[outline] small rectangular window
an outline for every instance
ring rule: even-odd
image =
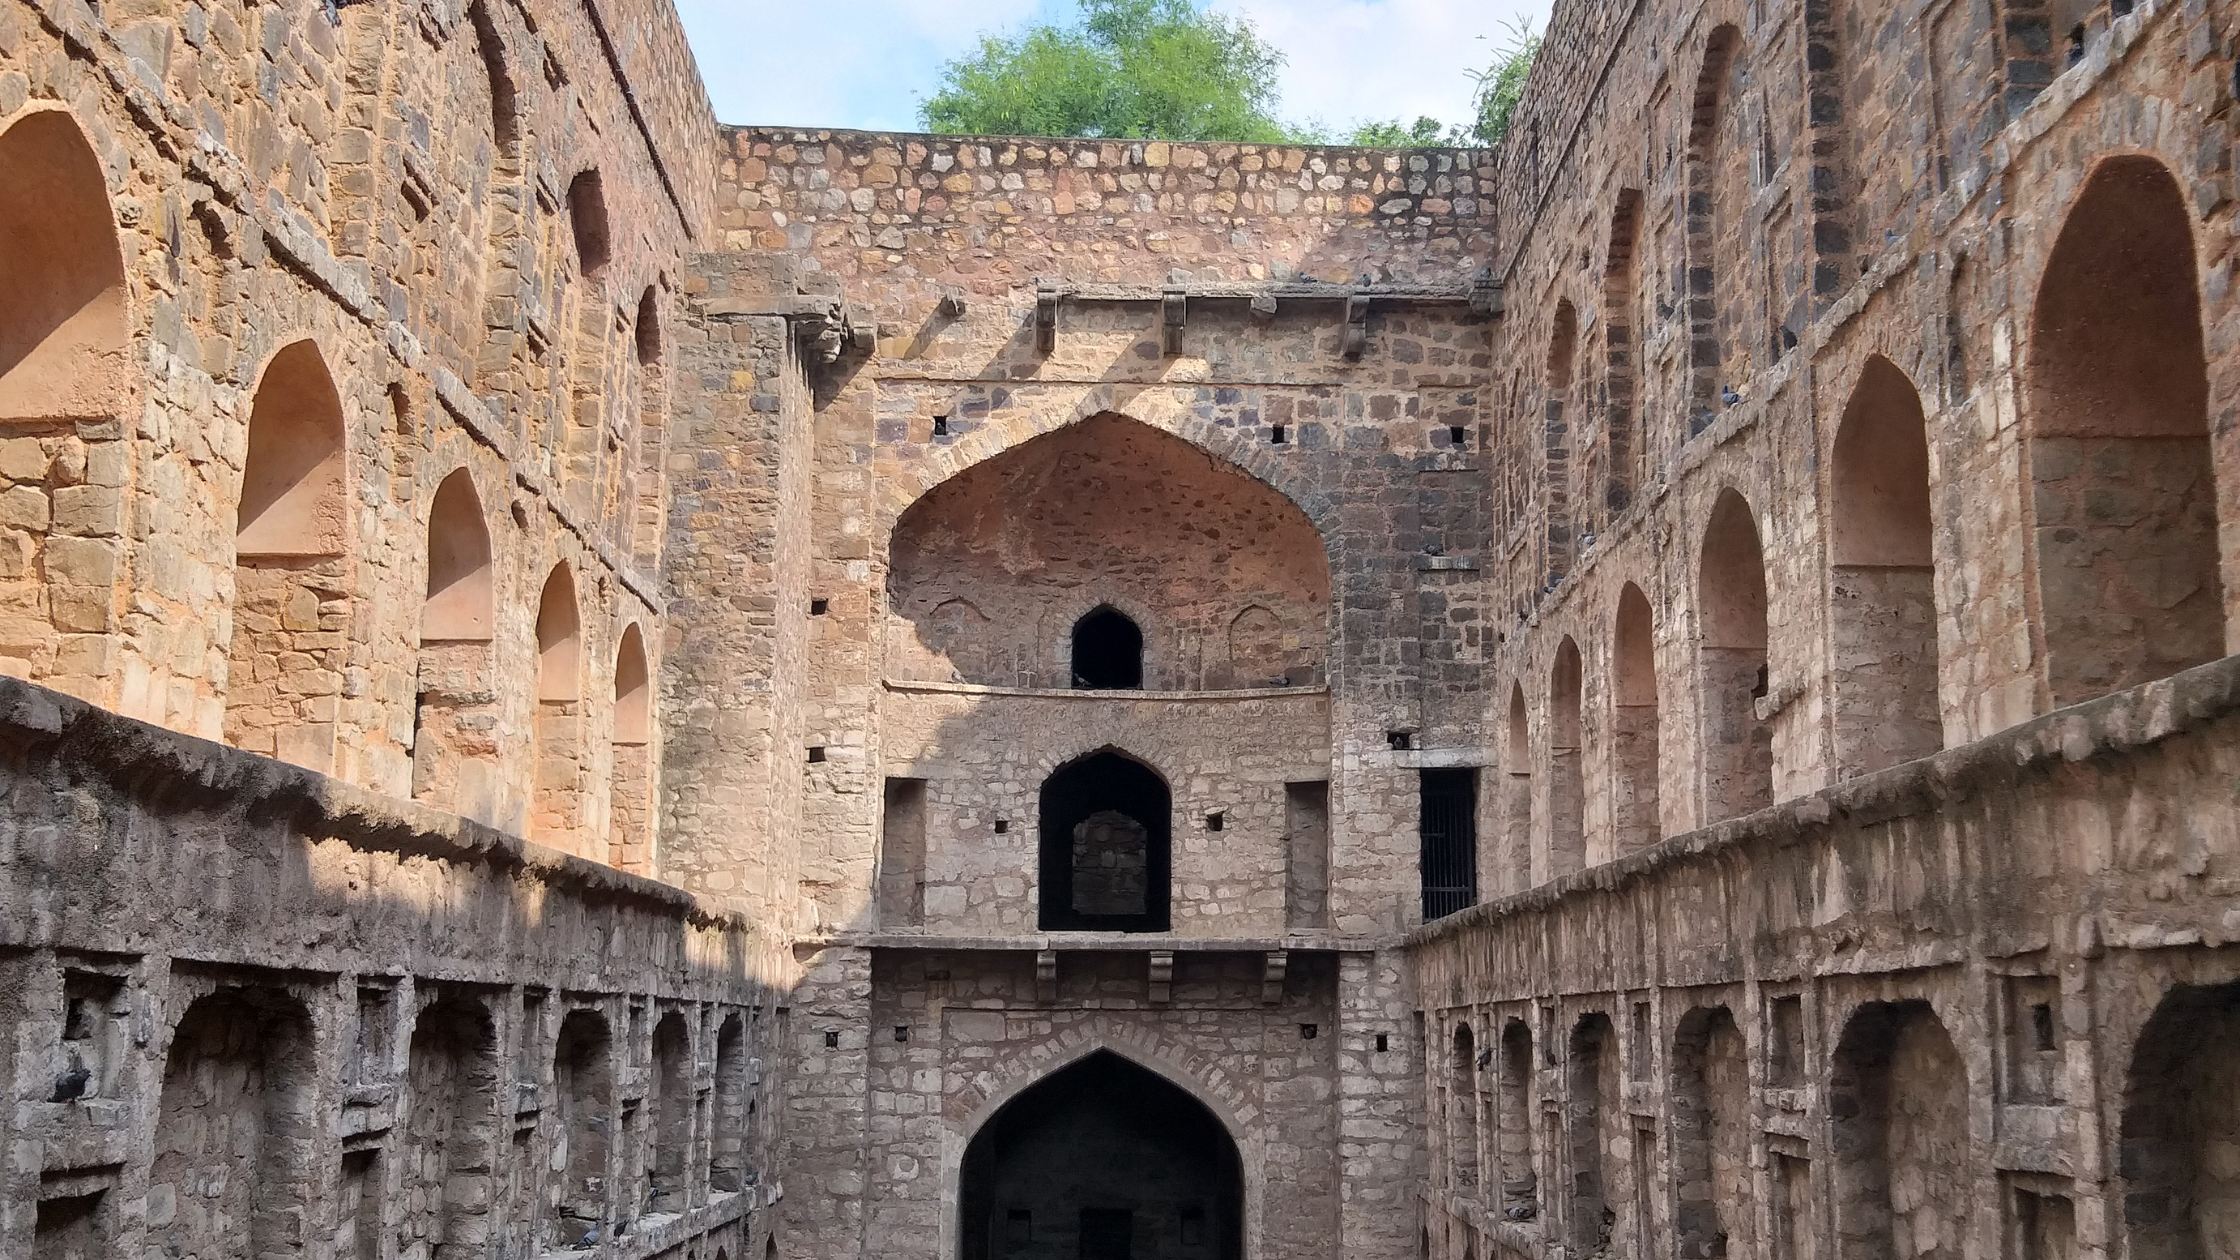
[[[827,748],[820,746],[812,746],[807,751],[807,761],[812,764],[824,763],[827,759]]]
[[[810,616],[826,616],[829,612],[829,600],[824,598],[815,598],[810,601]]]
[[[1225,815],[1220,812],[1213,812],[1206,815],[1206,827],[1209,832],[1220,832],[1224,830],[1225,824]]]
[[[1457,425],[1449,427],[1449,435],[1451,444],[1457,447],[1461,447],[1467,444],[1467,432],[1464,426]]]
[[[932,425],[932,434],[936,437],[944,437],[950,434],[949,417],[942,415],[938,415],[933,418]]]
[[[1287,426],[1279,424],[1272,426],[1270,432],[1270,444],[1275,445],[1282,445],[1287,444],[1288,440]]]
[[[1375,1049],[1379,1052],[1385,1052],[1389,1049],[1388,1038],[1388,1034],[1384,1033],[1378,1033],[1375,1037]]]
[[[1476,827],[1477,770],[1473,769],[1421,770],[1419,782],[1420,817],[1419,822],[1421,888],[1424,921],[1436,920],[1477,904]]]

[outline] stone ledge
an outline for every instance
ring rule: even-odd
[[[889,692],[916,694],[970,695],[1066,700],[1173,702],[1211,702],[1326,697],[1331,693],[1327,685],[1274,688],[1250,688],[1214,691],[1176,691],[1053,689],[1007,687],[991,685],[888,679],[883,682]]]
[[[1247,938],[1223,938],[1161,934],[1136,934],[1091,932],[996,936],[903,932],[850,932],[795,939],[796,950],[810,952],[836,948],[888,949],[933,952],[982,952],[1139,953],[1162,951],[1197,953],[1258,953],[1373,952],[1401,945],[1399,938],[1342,936],[1326,933]]]
[[[1548,911],[1575,895],[1613,890],[1699,857],[1761,846],[1778,846],[1843,817],[1868,824],[1933,813],[1992,787],[2095,758],[2127,756],[2168,738],[2203,728],[2240,713],[2240,656],[2232,656],[2166,678],[2037,718],[1990,737],[1786,801],[1749,815],[1664,840],[1648,849],[1498,900],[1486,902],[1416,929],[1405,938],[1409,948],[1433,943],[1517,914]]]
[[[653,905],[703,927],[752,933],[758,930],[749,918],[669,885],[541,846],[495,828],[408,801],[399,801],[287,763],[133,720],[20,679],[0,677],[0,752],[7,774],[99,784],[122,799],[149,811],[239,814],[262,823],[282,819],[298,834],[339,841],[361,851],[485,866],[567,890],[589,902],[631,902]]]

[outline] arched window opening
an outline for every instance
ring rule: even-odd
[[[662,358],[663,344],[660,311],[660,296],[658,286],[648,286],[639,303],[635,325],[635,342],[638,361],[642,366],[658,366]]]
[[[1662,835],[1660,808],[1660,713],[1652,608],[1639,586],[1628,582],[1620,592],[1613,639],[1614,666],[1612,752],[1614,778],[1613,831],[1620,856],[1655,843]]]
[[[579,852],[585,781],[581,694],[581,628],[575,583],[568,565],[556,565],[542,591],[537,619],[537,701],[535,715],[534,796],[530,828],[532,838],[570,852]]]
[[[1719,255],[1723,234],[1748,192],[1747,181],[1736,178],[1739,146],[1729,133],[1737,124],[1735,103],[1728,82],[1734,77],[1741,36],[1735,25],[1721,25],[1710,34],[1693,96],[1687,146],[1686,267],[1677,305],[1683,305],[1689,325],[1690,437],[1704,429],[1715,419],[1726,358],[1722,306],[1730,269]]]
[[[649,1215],[681,1213],[693,1204],[690,1157],[694,1143],[693,1116],[697,1100],[689,1032],[684,1014],[672,1011],[657,1024],[653,1040],[654,1096],[646,1103],[654,1118],[651,1140],[650,1178],[642,1199]]]
[[[1140,689],[1143,684],[1143,635],[1134,621],[1110,606],[1101,606],[1077,621],[1072,634],[1073,686],[1078,689],[1101,690]]]
[[[1570,1106],[1567,1113],[1570,1128],[1567,1136],[1573,1176],[1566,1227],[1573,1249],[1580,1255],[1608,1255],[1617,1232],[1619,1197],[1611,1193],[1606,1154],[1618,1144],[1618,1125],[1623,1111],[1614,1032],[1607,1016],[1597,1012],[1583,1017],[1574,1028],[1569,1044],[1568,1071]]]
[[[635,623],[625,630],[616,658],[610,798],[610,857],[623,870],[650,875],[654,872],[651,849],[654,765],[652,753],[652,689],[643,636]]]
[[[1674,1184],[1678,1191],[1675,1222],[1682,1256],[1750,1256],[1755,1254],[1747,1242],[1754,1217],[1750,1171],[1751,1107],[1745,1043],[1729,1009],[1720,1007],[1693,1009],[1681,1022],[1674,1046]]]
[[[1938,697],[1937,631],[1926,420],[1912,380],[1885,358],[1870,359],[1846,408],[1833,447],[1831,479],[1833,683],[1837,761],[1844,778],[1871,772],[1937,752],[1943,746]]]
[[[1167,1253],[1187,1234],[1198,1241],[1183,1251],[1213,1260],[1242,1260],[1244,1239],[1242,1163],[1233,1137],[1206,1106],[1156,1073],[1102,1050],[1050,1076],[1006,1104],[972,1139],[963,1158],[959,1193],[960,1253],[965,1260],[996,1260],[1025,1253],[1022,1242],[1045,1254],[1100,1258]]]
[[[426,597],[422,613],[422,644],[432,641],[490,641],[494,628],[494,572],[492,543],[471,473],[463,468],[455,471],[440,485],[431,510],[428,537]]]
[[[610,225],[600,171],[590,169],[578,173],[571,182],[568,192],[569,215],[580,273],[586,279],[596,282],[602,279],[611,257]]]
[[[1641,191],[1628,188],[1620,190],[1612,217],[1601,312],[1604,359],[1603,440],[1606,452],[1604,505],[1613,520],[1631,505],[1635,488],[1644,481],[1638,465],[1649,445],[1639,426],[1637,331],[1640,327],[1638,262],[1641,234]]]
[[[280,350],[266,367],[251,404],[243,481],[237,512],[235,585],[225,721],[227,740],[242,748],[322,771],[332,768],[335,733],[333,710],[340,693],[351,609],[346,543],[348,510],[345,488],[345,422],[339,395],[315,343],[301,340]]]
[[[298,1214],[311,1189],[304,1134],[314,1131],[314,1044],[309,1014],[295,998],[274,989],[227,989],[193,1001],[175,1030],[165,1064],[156,1132],[164,1135],[149,1172],[149,1193],[177,1206],[161,1224],[150,1221],[147,1244],[159,1254],[223,1257],[227,1260],[290,1252],[297,1240]]]
[[[2121,1200],[2132,1256],[2142,1260],[2210,1260],[2228,1254],[2231,1240],[2240,1236],[2240,1173],[2226,1154],[2240,1144],[2240,984],[2175,988],[2160,1004],[2136,1043],[2124,1088],[2118,1172],[2122,1180]],[[2043,1204],[2038,1215],[2074,1230],[2064,1201]]]
[[[2030,460],[2047,676],[2055,708],[2080,703],[2218,658],[2225,653],[2224,595],[2219,568],[2215,480],[2208,431],[2208,382],[2190,216],[2182,189],[2163,166],[2147,156],[2103,160],[2087,181],[2056,240],[2036,303],[2030,350]]]
[[[0,420],[53,420],[106,417],[119,414],[132,382],[124,266],[104,171],[72,114],[46,109],[26,115],[0,135],[0,238],[10,245],[0,256],[0,373]]]
[[[1509,892],[1521,891],[1536,884],[1532,862],[1533,762],[1526,701],[1521,682],[1513,686],[1507,725],[1507,739],[1504,751],[1506,776],[1503,822],[1502,886]]]
[[[1449,1114],[1447,1138],[1450,1148],[1449,1164],[1454,1188],[1463,1195],[1474,1197],[1479,1193],[1479,1152],[1476,1048],[1470,1025],[1465,1023],[1457,1026],[1454,1034],[1447,1083]]]
[[[538,1250],[584,1249],[595,1230],[597,1239],[610,1237],[606,1188],[610,1177],[610,1145],[615,1129],[611,1031],[605,1018],[593,1010],[571,1011],[561,1025],[555,1045],[553,1086],[555,1118],[554,1188]]]
[[[739,1193],[747,1187],[750,1171],[747,1144],[748,1120],[748,1070],[743,1021],[735,1014],[727,1017],[718,1033],[711,1138],[708,1147],[710,1190],[719,1194]]]
[[[1145,764],[1108,749],[1072,763],[1050,776],[1040,791],[1040,926],[1043,930],[1161,932],[1170,930],[1171,798],[1167,783]]]
[[[1852,1016],[1836,1050],[1829,1080],[1829,1110],[1834,1119],[1836,1233],[1849,1243],[1838,1260],[1876,1260],[1895,1255],[1898,1239],[1916,1240],[1910,1254],[1932,1260],[1957,1260],[1969,1235],[1970,1196],[1922,1193],[1921,1187],[1966,1185],[1970,1175],[1968,1120],[1970,1099],[1965,1065],[1940,1020],[1926,1002],[1867,1003]]]
[[[1500,1182],[1500,1207],[1505,1220],[1536,1221],[1541,1213],[1539,1182],[1539,1151],[1532,1085],[1534,1072],[1532,1031],[1523,1020],[1511,1019],[1504,1024],[1501,1041],[1497,1148]]]
[[[1699,586],[1699,667],[1703,697],[1703,742],[1707,825],[1750,813],[1772,804],[1772,753],[1770,723],[1757,717],[1757,702],[1770,693],[1767,589],[1762,549],[1753,511],[1740,494],[1728,489],[1717,499],[1704,538]]]
[[[416,1021],[409,1048],[407,1088],[410,1109],[405,1135],[399,1201],[406,1217],[398,1231],[398,1253],[445,1257],[468,1254],[492,1229],[488,1217],[497,1198],[493,1164],[496,1142],[498,1078],[493,1024],[487,1011],[475,1002],[447,998],[423,1010]]]
[[[1552,394],[1570,389],[1575,371],[1577,331],[1578,322],[1575,307],[1568,299],[1559,299],[1552,323],[1547,366],[1547,387]]]
[[[1582,717],[1583,695],[1583,662],[1576,642],[1567,635],[1558,645],[1550,681],[1550,727],[1549,731],[1550,807],[1549,866],[1551,874],[1558,877],[1578,871],[1586,865],[1585,808]]]

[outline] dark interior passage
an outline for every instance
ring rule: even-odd
[[[1073,686],[1078,689],[1107,690],[1140,689],[1143,684],[1143,635],[1134,621],[1108,606],[1101,606],[1082,618],[1075,626],[1072,635]]]
[[[1009,1103],[974,1137],[963,1162],[960,1199],[963,1260],[1240,1260],[1243,1253],[1242,1165],[1234,1142],[1214,1115],[1179,1087],[1116,1055],[1100,1052],[1050,1077]]]
[[[1043,930],[1158,932],[1170,929],[1171,799],[1167,784],[1147,766],[1108,749],[1061,768],[1043,786],[1040,802],[1040,925]]]

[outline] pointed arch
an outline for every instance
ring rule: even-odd
[[[1558,644],[1550,674],[1549,695],[1549,871],[1557,878],[1580,870],[1587,864],[1584,778],[1583,701],[1584,680],[1583,659],[1575,639],[1565,635]]]
[[[618,647],[614,673],[614,703],[609,800],[610,858],[623,870],[653,875],[652,835],[653,789],[656,761],[651,747],[653,732],[653,688],[643,635],[637,623],[626,627]]]
[[[471,472],[463,467],[451,473],[440,485],[431,507],[428,530],[426,592],[420,632],[422,641],[489,641],[494,633],[494,564],[491,537]]]
[[[1751,1257],[1753,1189],[1749,1172],[1751,1099],[1745,1042],[1728,1007],[1693,1008],[1681,1021],[1674,1041],[1673,1068],[1675,1224],[1682,1255]]]
[[[1577,365],[1578,316],[1569,299],[1559,299],[1551,325],[1544,406],[1542,497],[1546,531],[1547,581],[1552,584],[1567,576],[1575,564],[1581,512],[1575,481],[1578,475],[1577,410],[1570,396]]]
[[[639,365],[647,367],[658,367],[662,360],[664,349],[659,285],[649,285],[644,291],[637,308],[634,330],[635,349]]]
[[[1046,779],[1039,792],[1040,870],[1040,925],[1043,930],[1164,932],[1171,926],[1172,798],[1166,779],[1148,763],[1117,749],[1107,748],[1064,765]]]
[[[60,109],[40,109],[24,115],[0,133],[0,239],[9,242],[0,258],[0,420],[53,420],[120,415],[132,384],[126,278],[105,172],[74,115]]]
[[[1445,1080],[1448,1102],[1447,1140],[1449,1147],[1448,1169],[1451,1183],[1457,1192],[1468,1197],[1477,1197],[1480,1178],[1479,1117],[1477,1053],[1473,1032],[1468,1021],[1461,1021],[1455,1026]]]
[[[1143,687],[1143,632],[1133,619],[1108,604],[1102,604],[1075,622],[1071,632],[1071,665],[1074,688],[1089,690],[1134,690]]]
[[[1831,620],[1836,750],[1839,774],[1848,778],[1935,753],[1943,744],[1938,698],[1937,620],[1926,419],[1915,383],[1887,359],[1877,356],[1868,360],[1845,408],[1831,452]]]
[[[1604,462],[1604,505],[1612,519],[1630,507],[1637,487],[1645,481],[1640,465],[1649,446],[1639,413],[1639,364],[1637,340],[1640,298],[1639,263],[1642,191],[1626,187],[1619,192],[1612,214],[1606,256],[1601,315],[1603,358],[1602,390]]]
[[[594,283],[602,281],[612,256],[612,228],[600,170],[591,168],[579,172],[571,181],[567,195],[569,223],[572,231],[579,276]]]
[[[1767,580],[1755,511],[1743,496],[1730,488],[1719,495],[1704,532],[1699,573],[1699,628],[1698,665],[1701,699],[1706,824],[1751,813],[1772,803],[1772,757],[1770,724],[1756,715],[1756,702],[1770,692]]]
[[[1940,1018],[1926,1001],[1872,1002],[1858,1008],[1847,1022],[1832,1060],[1828,1088],[1838,1158],[1833,1177],[1836,1232],[1845,1241],[1837,1260],[1875,1260],[1896,1254],[1897,1239],[1913,1239],[1910,1254],[1925,1260],[1957,1260],[1966,1254],[1972,1196],[1923,1194],[1920,1186],[1966,1185],[1971,1167],[1968,1128],[1970,1097],[1966,1065]]]
[[[1735,270],[1721,254],[1735,199],[1733,169],[1737,160],[1735,138],[1726,134],[1734,107],[1729,81],[1734,78],[1743,43],[1739,27],[1724,23],[1710,32],[1693,94],[1686,152],[1686,263],[1684,292],[1680,295],[1689,327],[1689,374],[1690,436],[1707,426],[1714,415],[1726,356],[1725,298]]]
[[[1628,581],[1620,592],[1612,639],[1612,760],[1614,796],[1611,823],[1619,856],[1656,842],[1661,836],[1660,793],[1660,703],[1655,651],[1653,608],[1639,586]]]
[[[414,800],[491,824],[499,820],[504,792],[498,771],[499,733],[504,727],[495,678],[495,568],[490,534],[471,471],[462,466],[443,480],[431,506],[428,530],[426,596],[421,619],[412,751]]]
[[[553,568],[541,591],[536,623],[537,655],[537,698],[542,702],[573,702],[580,699],[582,679],[581,645],[581,617],[572,570],[564,560]]]
[[[2179,986],[2165,995],[2135,1044],[2123,1088],[2118,1170],[2121,1180],[2121,1202],[2131,1255],[2138,1260],[2207,1260],[2222,1255],[2240,1226],[2240,1173],[2224,1153],[2240,1140],[2240,983],[2211,986]]]
[[[345,482],[346,425],[340,395],[316,342],[306,339],[282,347],[266,365],[252,400],[242,488],[237,509],[236,555],[243,558],[335,556],[345,553],[348,521]]]
[[[1500,1044],[1494,1144],[1501,1192],[1498,1204],[1507,1220],[1529,1220],[1542,1218],[1539,1178],[1540,1159],[1539,1120],[1535,1107],[1533,1086],[1535,1071],[1532,1028],[1522,1019],[1510,1018],[1503,1023]]]
[[[1503,762],[1506,773],[1504,789],[1502,863],[1499,886],[1512,893],[1534,886],[1537,882],[1531,858],[1534,793],[1532,752],[1529,735],[1529,714],[1521,680],[1513,684],[1507,718]]]
[[[2208,411],[2209,393],[2194,239],[2185,195],[2168,169],[2151,156],[2105,158],[2092,172],[2066,218],[2048,261],[2033,312],[2028,371],[2030,461],[2041,618],[2048,686],[2055,708],[2079,703],[2221,657],[2226,635]]]
[[[583,853],[586,838],[583,833],[587,780],[582,694],[582,625],[575,581],[566,561],[556,564],[544,585],[539,602],[536,624],[537,663],[534,720],[532,838],[580,856],[604,858],[605,853]],[[603,849],[606,836],[595,837]]]

